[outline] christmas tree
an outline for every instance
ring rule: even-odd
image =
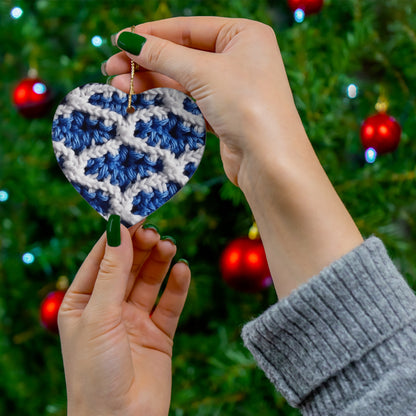
[[[413,136],[416,131],[416,75],[414,58],[416,47],[416,1],[326,0],[323,5],[303,9],[296,1],[276,0],[215,0],[114,1],[2,0],[0,4],[1,27],[0,40],[2,137],[0,145],[0,413],[16,415],[66,415],[65,383],[58,336],[40,325],[39,305],[63,275],[71,280],[88,252],[105,228],[105,222],[80,196],[64,177],[56,161],[51,142],[51,128],[54,109],[69,91],[88,82],[106,82],[100,71],[100,64],[116,51],[109,37],[123,28],[147,21],[181,15],[214,15],[255,19],[270,25],[275,29],[297,105],[309,137],[326,171],[364,236],[376,235],[384,241],[391,256],[412,287],[416,290],[416,206],[415,167],[412,155],[416,153],[416,143]],[[289,407],[257,367],[240,339],[241,326],[277,300],[273,288],[247,294],[228,286],[221,277],[220,258],[226,246],[241,236],[246,236],[254,220],[240,190],[228,182],[220,162],[218,140],[210,134],[201,166],[186,187],[169,202],[149,217],[147,221],[158,226],[162,234],[175,236],[178,246],[177,258],[189,259],[193,277],[191,288],[175,341],[173,368],[174,379],[171,415],[298,415],[298,411]],[[377,140],[365,150],[360,139],[362,122],[378,112],[394,117],[401,130],[399,144],[383,123],[387,139],[396,143],[386,154],[377,150]],[[35,99],[26,94],[35,89]]]

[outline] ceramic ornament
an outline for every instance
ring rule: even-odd
[[[206,128],[203,116],[195,102],[182,92],[168,88],[156,88],[131,96],[131,105],[134,111],[128,111],[128,103],[129,95],[109,85],[94,83],[77,88],[69,93],[57,108],[53,121],[52,134],[53,147],[58,162],[66,177],[86,201],[100,214],[106,219],[112,214],[118,214],[125,225],[133,225],[159,208],[177,193],[189,180],[196,170],[201,160],[205,146]]]

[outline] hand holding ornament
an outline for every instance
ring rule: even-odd
[[[172,268],[167,285],[156,308],[154,306],[161,286],[176,251],[176,246],[170,238],[161,239],[157,231],[151,228],[146,229],[139,224],[128,229],[121,225],[119,217],[111,217],[108,226],[107,237],[103,235],[84,262],[64,298],[58,318],[66,378],[69,416],[106,415],[134,416],[139,414],[166,416],[169,410],[171,390],[171,359],[174,333],[185,301],[190,281],[190,271],[185,261],[180,261]]]
[[[318,273],[321,269],[359,245],[363,240],[357,228],[328,179],[308,139],[295,105],[274,31],[264,24],[244,19],[233,19],[214,17],[191,17],[169,19],[137,25],[133,34],[127,29],[114,36],[114,42],[123,51],[111,57],[103,66],[105,73],[116,76],[111,81],[112,85],[127,92],[130,86],[130,59],[134,60],[141,68],[134,81],[135,92],[157,87],[169,87],[178,89],[192,96],[196,101],[211,129],[219,137],[222,162],[228,178],[242,189],[257,222],[278,296],[283,297]]]

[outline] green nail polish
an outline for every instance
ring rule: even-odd
[[[114,33],[116,34],[112,34],[111,37],[111,42],[113,46],[117,46],[117,37],[118,33]]]
[[[139,55],[143,46],[147,39],[143,37],[134,33],[125,31],[120,34],[117,41],[117,46],[122,49],[134,55]]]
[[[178,263],[183,262],[181,263],[185,263],[188,267],[189,266],[189,262],[185,259],[182,258],[178,260]]]
[[[147,229],[151,229],[157,232],[158,234],[159,232],[159,230],[157,226],[152,224],[145,224],[141,227],[146,230]]]
[[[107,60],[101,63],[101,71],[102,75],[107,76],[108,76],[108,74],[106,70],[106,68]]]
[[[170,241],[175,245],[176,245],[176,241],[173,237],[169,236],[163,236],[162,235],[161,240],[166,240]]]
[[[112,81],[114,77],[115,79],[115,76],[109,76],[106,81],[107,86],[108,85],[112,85]]]
[[[109,218],[107,225],[107,241],[108,245],[112,247],[116,247],[120,245],[121,244],[120,225],[120,216],[112,214]]]

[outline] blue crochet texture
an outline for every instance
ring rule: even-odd
[[[59,164],[68,179],[87,202],[106,219],[112,214],[119,214],[124,225],[133,225],[153,212],[165,203],[183,187],[195,172],[201,160],[205,146],[206,127],[203,117],[196,103],[182,92],[167,88],[153,89],[132,97],[133,113],[127,113],[128,95],[110,85],[88,84],[70,92],[57,108],[53,121],[52,134],[53,147]]]

